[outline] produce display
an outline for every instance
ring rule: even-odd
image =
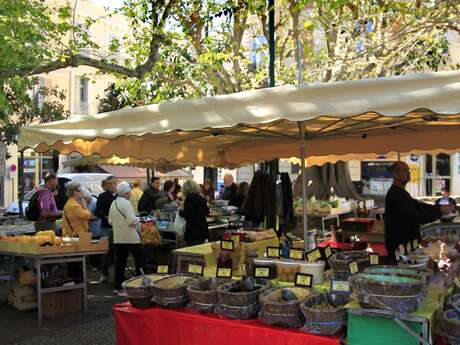
[[[299,271],[300,267],[299,263],[295,261],[289,261],[285,260],[287,261],[279,261],[276,263],[277,269],[277,278],[279,281],[288,282],[294,282],[296,277],[296,275]]]
[[[151,286],[152,296],[152,301],[162,306],[167,307],[183,307],[187,304],[188,300],[187,287],[191,284],[195,283],[197,279],[195,277],[188,275],[183,275],[179,274],[177,275],[173,275],[162,278],[156,281],[152,282]]]
[[[40,231],[33,235],[8,236],[0,236],[0,240],[7,241],[23,243],[35,243],[40,246],[51,246],[55,245],[59,246],[63,244],[62,238],[56,236],[54,230],[46,230],[44,231]]]
[[[154,281],[164,278],[164,276],[158,275],[147,275],[145,276],[135,277],[128,280],[123,283],[122,286],[125,291],[127,295],[128,299],[133,306],[137,308],[147,308],[152,306],[152,292],[150,286]]]
[[[350,264],[356,263],[357,272],[353,273],[362,272],[366,268],[370,266],[370,261],[369,254],[364,251],[351,251],[347,252],[341,252],[333,254],[328,260],[328,262],[332,269],[334,278],[339,279],[347,279],[352,273]]]
[[[213,278],[209,278],[207,279],[202,279],[192,284],[187,287],[187,291],[190,301],[187,306],[188,308],[196,310],[200,312],[214,312],[217,304],[217,288],[221,285],[229,282],[229,279]]]

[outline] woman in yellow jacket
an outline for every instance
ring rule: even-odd
[[[90,211],[86,208],[81,187],[79,183],[70,183],[67,187],[67,192],[68,200],[64,207],[62,221],[63,232],[63,236],[69,237],[71,236],[75,236],[82,232],[89,232],[89,221],[91,217]]]

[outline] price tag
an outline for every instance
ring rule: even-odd
[[[280,249],[277,247],[267,247],[267,249],[266,253],[268,258],[280,258]]]
[[[235,242],[233,243],[236,244],[240,242],[240,236],[238,235],[232,235],[231,237],[231,241]]]
[[[224,250],[230,251],[234,251],[234,243],[231,239],[230,241],[226,240],[221,240],[221,249]]]
[[[306,254],[307,260],[310,262],[315,262],[321,259],[321,253],[319,249],[317,248],[312,250]]]
[[[373,265],[379,265],[379,255],[377,254],[370,254],[370,264]]]
[[[295,285],[297,286],[308,287],[312,287],[313,279],[313,275],[309,274],[304,274],[298,273],[297,275],[296,273]]]
[[[351,262],[349,265],[351,275],[352,274],[354,274],[358,272],[359,271],[358,267],[358,263],[355,261],[356,262]]]
[[[256,267],[255,269],[254,276],[257,278],[269,278],[270,274],[270,268],[268,267]]]
[[[288,256],[290,259],[301,260],[303,259],[303,250],[296,249],[292,249],[292,247],[289,251],[289,255]]]
[[[203,266],[198,264],[189,264],[188,267],[188,273],[193,274],[203,275]]]
[[[325,247],[324,250],[325,255],[326,259],[328,259],[333,255],[332,250],[330,246],[331,245],[329,245]]]
[[[231,278],[232,276],[232,269],[230,268],[218,268],[217,271],[217,278]]]
[[[331,281],[331,285],[330,289],[331,293],[347,294],[351,293],[350,288],[350,286],[348,281],[332,280]]]
[[[454,282],[458,289],[459,287],[460,289],[460,280],[457,276],[454,280]]]
[[[168,274],[169,270],[169,266],[167,265],[158,265],[157,268],[157,274]]]

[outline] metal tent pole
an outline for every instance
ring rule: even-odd
[[[304,122],[299,122],[298,124],[300,131],[300,149],[301,171],[302,195],[303,222],[304,251],[307,251],[308,245],[307,222],[307,205],[306,176],[305,153],[305,129]]]

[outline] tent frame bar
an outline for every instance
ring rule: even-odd
[[[306,253],[308,246],[308,229],[307,224],[308,220],[307,213],[307,207],[306,174],[306,167],[305,163],[306,149],[306,141],[305,124],[303,120],[298,123],[300,134],[300,149],[301,171],[302,195],[302,203],[303,225],[304,249]]]

